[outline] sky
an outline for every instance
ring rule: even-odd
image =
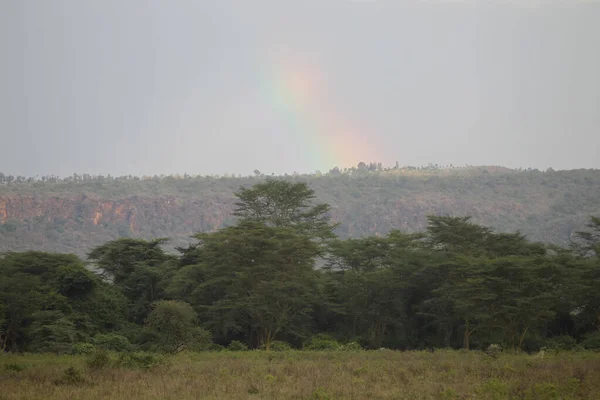
[[[362,162],[380,162],[386,165],[488,165],[548,169],[600,168],[600,2],[577,0],[192,0],[0,0],[0,172],[30,176],[82,173],[123,175],[252,173],[256,168],[264,173],[325,172],[334,167],[348,167]]]

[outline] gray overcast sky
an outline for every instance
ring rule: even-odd
[[[390,165],[462,164],[565,169],[600,167],[600,3],[592,1],[510,0],[238,0],[0,0],[0,172],[26,175],[87,173],[136,174],[184,173],[197,174],[310,171],[374,160]]]

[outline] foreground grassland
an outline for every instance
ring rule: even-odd
[[[502,355],[496,360],[480,352],[437,351],[432,353],[422,352],[373,351],[352,353],[342,352],[235,352],[183,354],[167,359],[160,365],[147,369],[108,366],[100,369],[90,369],[85,356],[15,355],[0,355],[0,399],[128,399],[404,399],[600,399],[600,353],[585,352],[538,355]]]

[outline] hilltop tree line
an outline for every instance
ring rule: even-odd
[[[126,181],[153,180],[176,179],[185,179],[220,178],[219,175],[202,176],[186,174],[142,176],[142,177],[131,175],[112,176],[111,174],[105,175],[97,175],[85,173],[81,174],[74,173],[73,175],[61,177],[53,175],[33,176],[29,176],[6,174],[0,171],[0,184],[16,184],[51,183],[66,182],[64,183],[83,182]],[[360,162],[355,166],[343,168],[334,167],[327,172],[328,175],[351,174],[359,172],[368,172],[382,171],[387,172],[397,170],[420,171],[434,171],[446,169],[455,169],[468,168],[471,166],[459,166],[451,164],[447,165],[432,164],[417,166],[401,166],[397,161],[393,167],[385,166],[380,162]],[[256,168],[253,172],[253,176],[264,177],[267,176]],[[235,174],[226,174],[222,177],[235,177]],[[527,168],[526,170],[540,172],[538,169]],[[315,175],[322,175],[321,171],[316,171]],[[298,176],[303,175],[296,172],[293,175]],[[550,167],[547,172],[553,171]],[[241,178],[241,174],[236,175]],[[519,171],[524,170],[520,168]]]
[[[225,345],[269,350],[275,346],[316,349],[336,347],[339,342],[374,349],[383,347],[397,349],[451,348],[482,349],[493,343],[517,351],[534,351],[543,347],[600,349],[600,218],[592,217],[586,230],[578,233],[570,249],[532,242],[519,233],[499,233],[471,221],[469,217],[429,216],[427,229],[418,233],[391,231],[388,235],[348,239],[336,237],[328,205],[316,203],[313,190],[305,183],[276,180],[269,180],[238,191],[234,224],[214,232],[196,234],[194,243],[171,255],[163,249],[166,239],[147,240],[123,238],[100,245],[88,254],[89,265],[74,255],[37,252],[5,253],[0,259],[0,350],[7,351],[71,352],[88,344],[118,350],[137,348],[175,353],[184,349],[217,349]]]

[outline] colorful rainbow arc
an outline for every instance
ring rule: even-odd
[[[356,128],[356,124],[348,118],[340,115],[334,102],[328,100],[324,80],[312,69],[305,66],[299,67],[297,63],[280,63],[274,63],[270,72],[262,78],[260,87],[262,101],[266,102],[270,110],[283,120],[287,130],[295,135],[298,141],[302,141],[308,164],[316,170],[327,171],[336,166],[340,168],[355,166],[361,161],[377,161],[371,157],[375,156],[367,139],[361,137],[360,130]]]

